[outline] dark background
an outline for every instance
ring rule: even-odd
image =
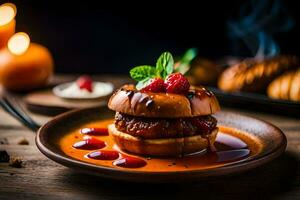
[[[128,69],[134,66],[144,64],[154,64],[156,59],[162,51],[170,51],[175,55],[179,55],[190,47],[197,47],[201,56],[216,59],[228,55],[234,55],[238,53],[232,51],[231,42],[228,38],[226,24],[230,18],[236,18],[242,4],[248,1],[235,1],[231,0],[223,1],[212,0],[192,2],[185,1],[158,3],[151,1],[142,1],[135,3],[111,1],[104,3],[100,1],[82,1],[78,2],[72,1],[42,0],[38,1],[21,0],[12,2],[16,4],[18,9],[17,18],[17,30],[27,32],[30,36],[32,41],[40,43],[48,47],[54,56],[57,72],[86,73],[128,73]],[[300,27],[300,19],[297,1],[283,1],[289,13],[295,20],[295,26],[291,31],[274,35],[282,53],[299,55],[300,51],[299,39]],[[245,48],[246,55],[253,56]]]

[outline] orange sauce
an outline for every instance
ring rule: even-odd
[[[119,151],[119,158],[114,160],[110,159],[106,159],[101,160],[92,158],[88,155],[96,155],[98,153],[90,154],[94,152],[99,151],[99,149],[91,150],[78,149],[73,147],[74,144],[82,141],[89,136],[81,133],[81,129],[88,128],[96,128],[105,129],[109,124],[113,123],[113,119],[103,120],[88,123],[80,126],[62,138],[59,142],[60,147],[65,154],[78,160],[97,165],[128,170],[120,165],[118,166],[114,165],[114,163],[118,163],[122,158],[130,157],[139,158],[139,160],[145,161],[146,164],[135,168],[131,168],[131,170],[142,171],[160,172],[171,171],[179,171],[194,170],[207,169],[219,167],[229,163],[236,162],[247,158],[259,152],[261,147],[258,141],[247,134],[229,127],[219,126],[219,132],[215,144],[216,152],[203,151],[198,153],[184,156],[180,158],[169,157],[165,158],[151,157],[146,157],[129,154],[118,149],[111,136],[103,134],[99,136],[95,134],[90,136],[97,140],[105,141],[106,146],[100,149],[112,155],[102,155],[105,158],[109,158],[109,156],[114,159],[117,156],[111,151]]]

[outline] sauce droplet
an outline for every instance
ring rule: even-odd
[[[80,133],[83,134],[93,135],[102,136],[107,136],[109,135],[108,130],[107,128],[84,128],[80,130]]]
[[[127,94],[128,98],[130,98],[134,95],[134,91],[126,91],[126,96]]]
[[[92,159],[103,160],[114,160],[119,158],[119,153],[116,151],[105,150],[102,150],[98,151],[92,152],[88,154],[87,153],[87,157]]]
[[[73,147],[77,149],[88,150],[94,150],[104,148],[106,145],[104,141],[93,138],[90,138],[83,140],[75,143],[74,145],[73,143]]]
[[[149,99],[148,95],[144,95],[139,99],[139,103],[144,103],[148,101]]]
[[[213,143],[211,141],[209,137],[207,136],[205,136],[206,140],[207,140],[208,146],[207,150],[211,152],[216,152],[217,150]]]
[[[150,99],[148,100],[147,100],[146,104],[145,104],[147,108],[153,105],[154,103],[155,102],[151,99]]]
[[[146,161],[143,160],[139,158],[133,157],[125,157],[120,159],[119,159],[113,162],[113,164],[120,167],[129,168],[139,168],[145,166],[147,164]]]

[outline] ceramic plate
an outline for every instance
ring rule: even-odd
[[[36,138],[36,144],[40,151],[49,158],[56,162],[84,173],[86,173],[112,179],[139,182],[171,182],[194,181],[203,180],[207,178],[216,177],[224,175],[231,175],[243,172],[252,169],[269,162],[280,155],[284,152],[287,144],[287,140],[281,130],[269,123],[261,120],[250,117],[229,112],[220,112],[214,116],[218,119],[218,126],[227,127],[240,134],[240,136],[250,138],[254,142],[258,150],[246,158],[235,162],[231,162],[215,167],[204,169],[188,169],[181,171],[165,171],[161,172],[153,171],[139,171],[132,169],[123,169],[89,163],[72,157],[65,154],[60,147],[59,142],[63,137],[87,123],[103,119],[113,118],[114,112],[110,111],[105,105],[101,107],[89,108],[85,109],[75,110],[62,114],[54,118],[43,126],[38,132]]]

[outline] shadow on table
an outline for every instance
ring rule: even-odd
[[[93,176],[84,174],[80,174],[69,170],[64,172],[63,180],[73,188],[81,191],[83,195],[106,198],[104,199],[150,199],[154,200],[159,199],[178,199],[195,198],[199,199],[204,198],[208,198],[217,199],[222,198],[254,199],[278,197],[291,189],[297,178],[299,170],[299,164],[295,155],[289,152],[287,152],[272,162],[264,166],[242,174],[234,176],[228,176],[216,178],[200,182],[190,183],[174,184],[170,183],[160,184],[133,183],[118,181],[114,181]]]

